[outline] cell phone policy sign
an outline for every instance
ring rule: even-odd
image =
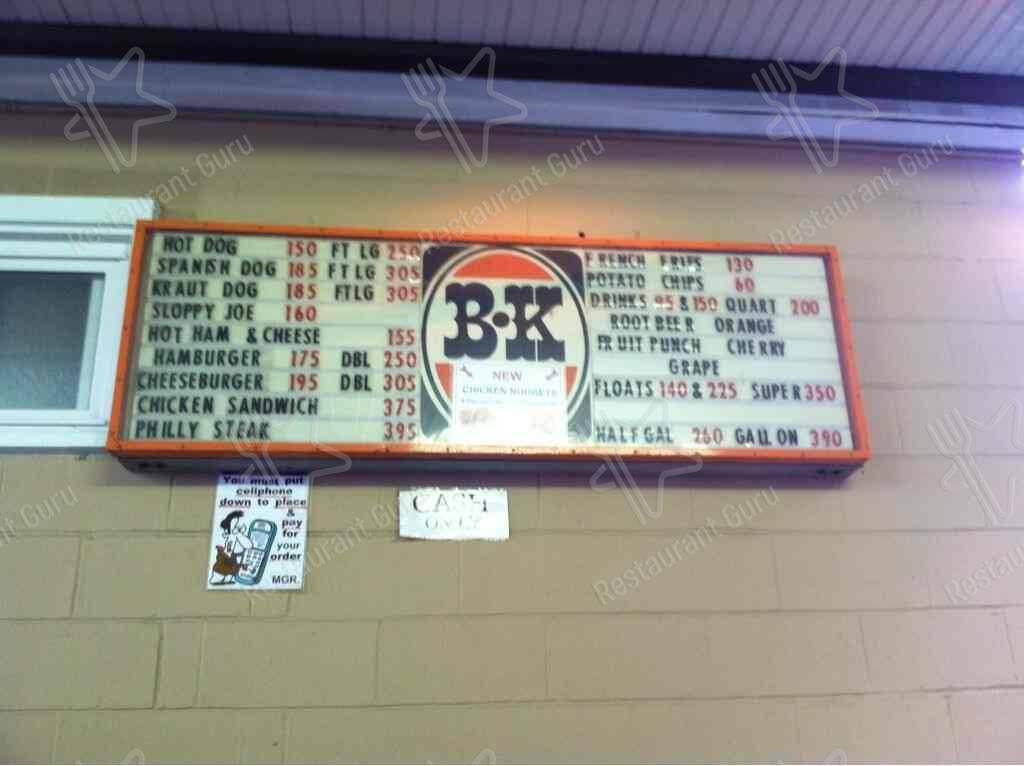
[[[309,480],[307,475],[248,476],[240,474],[224,473],[219,477],[213,518],[207,584],[208,590],[302,590],[308,521]]]

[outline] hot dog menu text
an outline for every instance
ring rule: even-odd
[[[515,244],[437,243],[397,240],[172,231],[152,232],[145,248],[121,436],[124,441],[392,445],[491,448],[498,454],[514,447],[788,450],[851,450],[855,449],[825,253],[814,255]]]

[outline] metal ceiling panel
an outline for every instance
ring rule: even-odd
[[[617,3],[611,14],[604,34],[600,44],[614,50],[626,51],[631,53],[639,51],[643,38],[647,33],[658,0],[637,0],[630,9],[621,9]],[[619,35],[617,43],[613,45],[610,37],[616,29]]]
[[[849,7],[849,3],[841,3],[834,0],[828,0],[820,3],[818,8],[814,10],[809,24],[804,27],[802,39],[797,42],[793,55],[793,61],[814,61],[831,49],[836,46],[828,45],[828,36],[835,27],[841,16]],[[762,51],[767,56],[770,52]]]
[[[761,2],[753,2],[749,4],[744,18],[738,26],[737,34],[731,39],[728,50],[720,55],[727,57],[734,57],[737,51],[751,51],[758,45],[777,8],[776,4]]]
[[[113,3],[112,5],[120,23],[129,26],[141,26],[143,23],[141,12],[137,4],[133,3],[129,4],[119,3]],[[233,3],[240,0],[230,0]]]
[[[461,26],[461,0],[437,0],[436,4],[434,22],[434,40],[445,41],[453,42],[458,40]],[[479,0],[480,3],[488,0]]]
[[[144,0],[146,7],[144,11],[144,19],[149,19],[151,15],[155,16],[158,8],[163,20],[154,19],[150,24],[154,26],[166,25],[177,28],[190,28],[194,26],[191,10],[186,2],[166,3],[161,0]]]
[[[985,36],[993,27],[1005,11],[1005,3],[1001,0],[995,0],[986,4],[975,3],[961,9],[960,16],[966,18],[960,26],[958,35],[940,50],[939,68],[948,68],[960,71],[967,71],[960,68],[966,57],[978,43],[979,39]]]
[[[215,14],[210,0],[187,0],[187,6],[190,12],[189,20],[192,27],[203,29],[217,29]],[[173,2],[168,2],[165,0],[165,6],[173,5]]]
[[[316,27],[314,20],[314,11],[312,2],[300,2],[289,4],[289,31],[299,34],[312,34]]]
[[[704,4],[702,0],[657,0],[640,46],[637,52],[653,54],[666,52],[668,40],[681,40],[680,48],[684,46],[693,25],[686,20]],[[678,29],[677,22],[685,25],[682,30]]]
[[[265,15],[267,10],[261,1],[254,2],[251,0],[236,0],[237,12],[241,28],[248,32],[262,32],[266,31]]]
[[[365,15],[365,5],[363,0],[332,0],[337,9],[338,27],[340,36],[359,38],[368,36]],[[278,0],[265,0],[265,2],[275,3],[287,7],[288,3],[282,3]]]
[[[820,61],[837,47],[842,47],[850,27],[863,15],[871,0],[848,0],[848,2],[837,2],[837,0],[829,0],[823,4],[813,24],[808,27],[804,40],[793,55],[800,57],[793,60]]]
[[[993,67],[992,71],[1001,71],[992,65],[1005,61],[1002,54],[1020,49],[1024,39],[1017,27],[1024,15],[1024,4],[1019,8],[1008,7],[1007,11],[995,15],[992,25],[966,53],[961,63],[962,68],[969,71],[976,71],[985,66]]]
[[[35,5],[40,17],[38,20],[48,23],[66,23],[69,19],[68,15],[63,6],[61,0],[23,0],[25,5]]]
[[[843,35],[843,41],[841,45],[848,50],[857,50],[859,58],[861,56],[867,64],[868,59],[866,54],[867,48],[883,26],[889,21],[891,13],[899,6],[891,0],[870,0],[862,14],[854,20],[851,26]]]
[[[533,8],[533,16],[526,35],[522,37],[509,37],[506,42],[510,44],[517,44],[521,40],[530,41],[530,45],[537,47],[546,47],[553,46],[554,42],[555,29],[562,12],[562,7],[564,0],[537,0]]]
[[[927,0],[888,0],[880,22],[870,35],[861,44],[862,55],[865,62],[869,62],[871,66],[882,66],[881,61],[885,56],[895,55],[906,46],[906,38],[912,36],[920,25],[920,21],[915,21],[914,10],[927,5]]]
[[[933,0],[928,9],[925,23],[914,38],[909,41],[907,47],[899,53],[899,57],[894,65],[903,68],[914,68],[939,35],[950,26],[956,17],[958,7],[942,0]]]
[[[773,36],[767,37],[769,41],[775,41],[768,45],[765,51],[765,58],[783,58],[796,61],[800,49],[806,42],[808,38],[808,31],[816,20],[821,8],[801,2],[794,3],[780,4],[779,10],[786,13],[780,13],[774,18],[775,28]]]
[[[654,3],[648,1],[628,5],[613,1],[608,3],[604,18],[599,35],[595,42],[595,49],[628,50],[633,50],[625,45],[624,40],[632,25],[642,32]]]
[[[29,23],[46,21],[39,6],[32,0],[13,0],[12,6],[9,10],[11,19]]]
[[[510,14],[513,3],[509,0],[493,0],[485,17],[481,38],[480,42],[490,45],[503,45],[506,38]]]
[[[215,21],[219,29],[242,29],[244,28],[238,6],[238,0],[212,0]]]
[[[290,11],[286,3],[275,2],[275,0],[263,0],[264,11],[263,12],[263,19],[265,31],[269,32],[277,30],[289,30],[291,25],[290,18]]]
[[[108,24],[114,15],[109,7],[105,9],[99,8],[97,13],[94,6],[98,4],[96,0],[84,0],[84,2],[74,4],[68,9],[68,13],[71,17],[74,24],[103,24],[103,19],[108,19]]]
[[[724,2],[720,0],[705,0],[706,9],[698,17],[694,26],[694,31],[688,46],[689,51],[682,51],[682,53],[694,52],[693,55],[706,55],[719,28],[724,21],[732,4],[731,0]]]
[[[543,5],[550,7],[553,3],[549,0],[522,0],[511,3],[506,28],[506,37],[513,39],[528,39],[534,22],[537,18],[539,13],[538,5]]]
[[[463,43],[481,43],[485,42],[484,30],[487,19],[495,4],[491,2],[465,3],[460,4],[460,12],[458,18],[458,31],[455,41]]]
[[[730,57],[736,48],[736,43],[744,27],[748,25],[752,13],[757,5],[756,0],[729,0],[721,19],[708,44],[707,55],[715,57]],[[760,3],[760,8],[770,7],[768,3]]]
[[[614,0],[587,0],[585,10],[581,15],[573,47],[586,50],[598,48],[600,38],[605,27],[611,10],[611,6],[615,5]],[[630,11],[630,8],[622,8],[620,3],[620,10]]]
[[[398,72],[322,71],[313,79],[306,69],[229,64],[203,64],[156,60],[146,63],[152,93],[175,104],[181,112],[245,115],[250,118],[298,117],[419,122],[423,110],[410,96]],[[497,78],[493,86],[504,95],[529,106],[521,126],[587,133],[595,130],[677,136],[712,136],[764,142],[779,112],[756,92],[530,81]],[[1024,140],[1024,107],[875,100],[879,113],[874,119],[849,121],[849,102],[841,96],[795,95],[795,103],[806,117],[806,138],[831,142],[842,122],[844,144],[896,147],[954,147],[958,151],[991,153],[1017,163]],[[68,64],[68,57],[24,57],[9,59],[0,69],[0,104],[52,106],[60,102],[49,75]],[[456,92],[448,103],[458,124],[481,125],[495,118],[492,100],[474,84],[450,82]],[[118,78],[97,92],[97,105],[124,108],[151,108],[149,97],[139,92],[132,77]],[[84,64],[110,70],[115,60],[85,58]]]
[[[165,8],[161,0],[139,0],[138,6],[143,25],[147,26],[158,27],[167,26],[171,25],[170,17]]]
[[[396,16],[405,16],[411,19],[411,31],[410,35],[412,39],[427,41],[434,39],[436,8],[436,0],[392,0],[390,5],[391,11],[390,20],[393,37],[400,37],[395,33],[402,28]]]
[[[343,11],[347,9],[334,0],[313,0],[312,4],[313,34],[333,35],[338,36],[345,34],[346,28],[343,22]],[[381,24],[381,34],[385,33],[385,25]],[[378,18],[383,14],[377,14]],[[358,28],[353,25],[353,29]]]
[[[0,5],[0,22],[160,27],[336,36],[393,40],[412,40],[615,52],[707,56],[742,59],[784,58],[791,61],[820,62],[836,47],[842,47],[851,65],[1024,75],[1024,0],[631,0],[317,0],[8,0]]]
[[[559,12],[552,27],[551,46],[557,48],[572,49],[574,44],[578,27],[582,16],[585,0],[558,0],[558,7]]]

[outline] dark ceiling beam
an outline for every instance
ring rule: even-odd
[[[253,66],[290,67],[373,72],[403,72],[431,57],[435,63],[460,72],[481,48],[475,45],[222,31],[157,28],[8,24],[0,30],[0,55],[71,56],[118,59],[131,47],[140,47],[151,60],[241,64]],[[771,61],[560,50],[496,46],[497,78],[616,85],[755,91],[752,76]],[[845,88],[865,98],[1024,107],[1024,78],[999,75],[905,70],[847,66]],[[836,96],[839,70],[835,65],[827,67],[815,81],[800,83],[801,95]],[[800,65],[812,70],[815,64]]]

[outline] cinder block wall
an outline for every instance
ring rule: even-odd
[[[0,548],[0,761],[160,761],[479,760],[839,760],[929,761],[1022,759],[1024,750],[1024,493],[1013,490],[1024,471],[1024,181],[1020,167],[936,151],[930,168],[892,153],[841,152],[841,165],[818,176],[799,149],[599,138],[602,153],[558,177],[559,159],[582,139],[516,136],[495,139],[487,166],[466,175],[445,145],[419,143],[408,129],[179,120],[143,131],[137,166],[114,175],[95,144],[65,142],[62,117],[8,114],[0,125],[0,192],[128,196],[156,190],[187,167],[194,182],[162,202],[168,218],[435,230],[464,213],[472,231],[768,242],[796,234],[841,248],[876,458],[845,485],[700,479],[667,487],[660,516],[645,517],[618,488],[595,491],[557,476],[485,477],[511,489],[512,539],[504,544],[397,542],[392,518],[398,486],[424,479],[406,474],[375,482],[340,476],[316,483],[312,496],[311,560],[305,593],[254,598],[203,590],[214,480],[203,476],[134,476],[104,454],[0,454],[0,515],[18,534]],[[977,469],[967,478],[930,438],[927,425],[955,412],[968,419]],[[702,527],[708,541],[618,598],[601,600],[595,588],[672,546],[691,548]],[[251,154],[206,177],[196,161],[239,139],[252,144]],[[547,183],[525,199],[495,206],[504,189],[536,168]],[[454,472],[436,483],[479,482]],[[493,200],[483,223],[474,207]],[[657,511],[656,491],[643,494]]]

